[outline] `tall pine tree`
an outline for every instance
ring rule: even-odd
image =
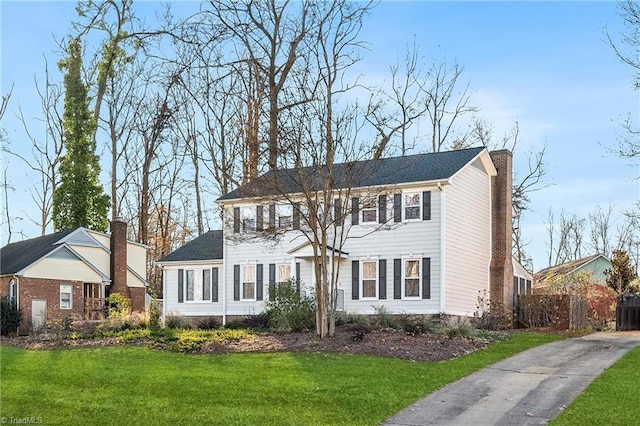
[[[108,215],[109,199],[99,181],[100,168],[99,159],[96,154],[95,131],[96,124],[89,108],[89,100],[86,87],[82,79],[82,49],[80,39],[76,38],[70,42],[68,50],[69,57],[59,62],[59,69],[66,71],[64,79],[65,92],[64,107],[64,143],[65,153],[60,162],[60,182],[53,196],[53,223],[56,231],[79,226],[99,231],[106,231],[108,227]]]

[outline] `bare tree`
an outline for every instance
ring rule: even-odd
[[[588,213],[589,225],[589,232],[591,248],[594,253],[600,253],[610,257],[611,253],[611,224],[612,207],[610,204],[605,211],[599,204],[593,211]]]
[[[548,219],[547,228],[549,237],[548,252],[549,266],[560,264],[580,259],[583,255],[584,243],[584,237],[586,225],[586,220],[573,213],[569,213],[561,209],[559,220],[556,224],[554,221],[555,217],[550,208]]]
[[[31,143],[31,156],[25,156],[7,146],[3,147],[3,151],[19,159],[30,169],[37,174],[37,185],[31,188],[31,198],[39,208],[39,218],[33,218],[27,215],[29,220],[40,227],[40,234],[45,236],[47,228],[52,223],[52,214],[53,194],[59,181],[58,170],[63,149],[63,143],[64,135],[61,103],[63,96],[63,88],[59,85],[50,82],[48,65],[45,59],[45,79],[43,89],[36,79],[33,80],[40,100],[44,127],[44,135],[34,135],[29,121],[33,117],[25,117],[22,108],[18,109],[18,117],[22,123],[25,134]]]

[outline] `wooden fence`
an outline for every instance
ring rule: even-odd
[[[538,295],[522,295],[518,296],[515,311],[515,328],[527,328],[548,327],[559,330],[570,330],[583,328],[588,325],[588,317],[587,313],[588,309],[586,300],[580,297],[567,295],[540,294]]]
[[[622,295],[618,297],[616,312],[616,331],[640,330],[640,296],[632,295]]]

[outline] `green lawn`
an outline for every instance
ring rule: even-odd
[[[634,425],[640,423],[640,406],[638,396],[639,392],[638,387],[640,383],[640,346],[628,353],[600,376],[559,416],[551,423],[555,425]]]
[[[114,347],[90,349],[67,349],[35,351],[0,345],[0,417],[8,418],[41,417],[44,424],[215,424],[304,425],[323,424],[375,425],[429,392],[487,365],[531,347],[558,339],[557,336],[529,333],[515,333],[513,338],[455,360],[439,363],[422,363],[386,358],[351,355],[295,353],[207,355],[189,355],[137,347]]]

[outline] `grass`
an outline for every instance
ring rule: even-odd
[[[306,353],[191,355],[132,346],[35,351],[0,345],[0,418],[40,417],[44,424],[170,424],[181,423],[286,425],[290,424],[323,425],[372,425],[377,424],[426,394],[485,366],[524,350],[560,338],[556,336],[534,333],[515,333],[511,339],[454,360],[440,363],[419,363],[403,360],[368,356]]]
[[[566,409],[551,423],[555,425],[628,425],[637,424],[640,417],[640,406],[638,402],[638,383],[640,383],[640,370],[638,366],[640,362],[640,347],[636,347],[626,354],[612,366],[606,370]]]

